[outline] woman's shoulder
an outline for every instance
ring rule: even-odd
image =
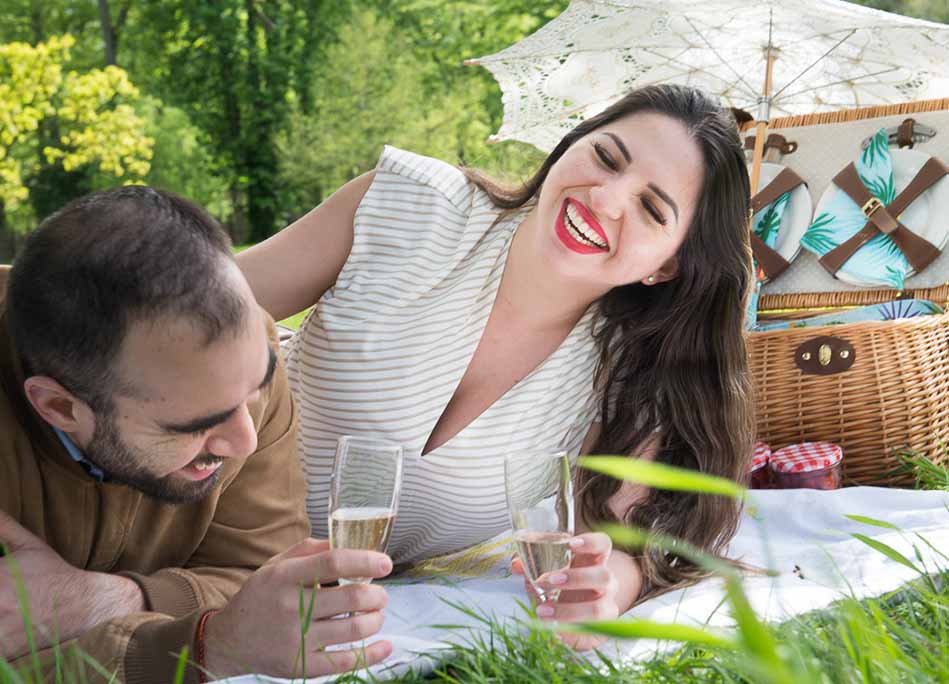
[[[375,184],[394,183],[397,187],[392,188],[401,193],[413,190],[418,193],[442,198],[460,211],[465,211],[470,207],[473,198],[474,186],[457,166],[441,160],[387,145],[383,149],[376,167]]]

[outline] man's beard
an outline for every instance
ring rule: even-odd
[[[143,456],[141,451],[126,444],[122,439],[115,424],[114,416],[99,414],[97,418],[94,433],[85,450],[85,458],[104,471],[110,482],[121,484],[137,490],[149,497],[162,502],[176,504],[194,503],[206,497],[219,481],[219,469],[203,480],[191,481],[170,475],[163,477],[156,477],[148,473],[141,465],[149,460]],[[216,458],[207,454],[202,454],[195,460]]]

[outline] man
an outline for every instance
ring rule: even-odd
[[[358,584],[318,589],[340,577],[382,577],[392,569],[388,556],[372,552],[329,550],[326,543],[310,539],[304,504],[305,485],[295,453],[296,417],[277,348],[274,324],[258,306],[232,258],[225,233],[205,212],[180,198],[145,187],[128,187],[82,198],[44,221],[29,239],[0,292],[0,537],[6,558],[0,559],[0,654],[17,664],[45,667],[59,656],[63,667],[94,681],[99,676],[88,655],[126,684],[173,681],[180,652],[188,646],[187,682],[251,671],[288,677],[327,674],[382,660],[392,649],[386,641],[324,653],[324,646],[363,640],[380,629],[386,597],[382,587]],[[316,591],[310,623],[301,626],[300,597],[308,604]],[[33,644],[29,643],[20,591],[28,597]]]

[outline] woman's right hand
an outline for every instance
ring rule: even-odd
[[[224,609],[208,618],[205,627],[205,667],[216,678],[251,673],[283,677],[316,677],[373,665],[391,655],[392,645],[387,641],[377,641],[368,645],[325,652],[327,646],[363,641],[379,631],[384,621],[383,611],[388,601],[384,587],[373,584],[353,584],[323,588],[318,585],[342,578],[366,577],[381,578],[391,573],[392,563],[388,556],[378,552],[342,549],[330,550],[328,542],[307,539],[274,557],[252,575]],[[300,614],[301,591],[304,609],[312,602],[313,610],[309,622],[303,623]],[[306,652],[306,670],[302,672],[300,654],[301,640]]]

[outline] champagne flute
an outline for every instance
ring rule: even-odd
[[[338,441],[333,471],[330,482],[329,513],[329,538],[331,548],[366,550],[385,552],[396,515],[401,484],[403,448],[397,444],[352,436],[341,436]],[[372,578],[339,578],[339,584],[370,583]]]
[[[509,512],[518,554],[524,568],[525,575],[541,602],[557,601],[561,590],[542,587],[539,583],[547,574],[565,570],[571,565],[572,553],[569,543],[573,536],[574,519],[573,483],[570,461],[566,452],[514,453],[505,459],[505,485]]]

